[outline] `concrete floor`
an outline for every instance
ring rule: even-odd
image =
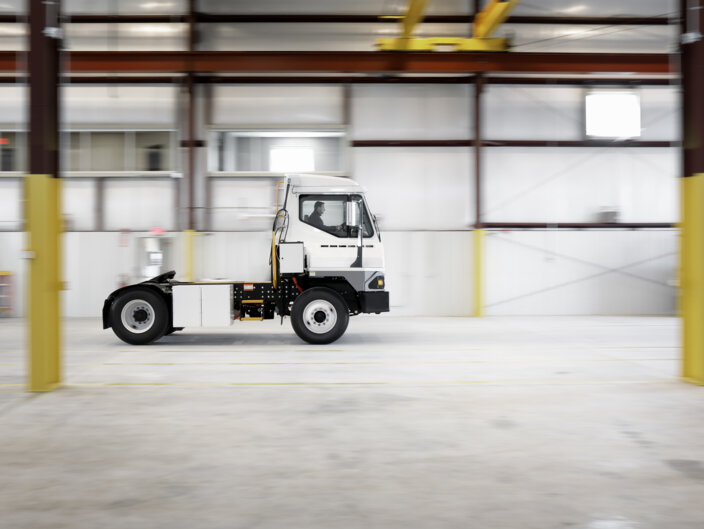
[[[400,318],[354,317],[344,338],[329,346],[315,347],[299,342],[287,322],[239,323],[230,331],[184,331],[145,348],[125,345],[95,320],[66,320],[65,387],[47,395],[23,393],[23,321],[0,319],[0,528],[73,528],[281,528],[702,529],[704,521],[704,389],[678,381],[679,325],[675,318]]]

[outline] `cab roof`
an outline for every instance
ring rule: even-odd
[[[341,177],[322,175],[300,174],[286,175],[286,178],[292,187],[309,189],[314,192],[364,192],[364,188],[355,181],[345,177]]]

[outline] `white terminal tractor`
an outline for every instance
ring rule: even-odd
[[[208,282],[180,282],[174,280],[175,272],[171,271],[141,283],[121,288],[109,294],[103,306],[103,328],[111,328],[125,342],[137,345],[148,344],[164,336],[187,327],[228,327],[235,321],[258,321],[291,315],[293,329],[300,338],[312,344],[332,343],[345,333],[350,315],[389,312],[389,298],[384,275],[384,252],[378,225],[367,204],[363,187],[348,178],[313,175],[290,175],[284,179],[280,205],[278,192],[270,258],[271,282],[228,281]]]

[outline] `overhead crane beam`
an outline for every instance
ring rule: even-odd
[[[423,16],[428,0],[409,0],[407,11],[405,15],[401,20],[402,34],[400,38],[387,38],[377,39],[377,46],[382,50],[424,50],[431,51],[440,46],[450,46],[456,51],[472,51],[476,52],[495,51],[507,51],[510,46],[509,39],[490,38],[491,34],[503,23],[520,0],[491,0],[487,6],[475,16],[473,38],[444,37],[440,38],[411,38],[414,27],[423,20]]]
[[[493,0],[480,12],[476,15],[474,25],[473,36],[476,38],[487,38],[506,20],[513,9],[519,2],[519,0]]]
[[[411,38],[414,30],[417,25],[422,22],[425,12],[429,0],[410,0],[407,9],[405,16],[401,19],[402,31],[402,38],[407,39]]]

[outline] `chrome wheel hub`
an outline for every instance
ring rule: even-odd
[[[149,330],[153,325],[155,320],[153,307],[146,301],[140,299],[136,299],[128,302],[123,308],[121,312],[121,320],[124,327],[132,333],[140,334]]]
[[[303,311],[303,321],[307,329],[316,334],[323,334],[332,330],[337,322],[337,313],[335,307],[327,301],[323,300],[315,300],[308,304]]]

